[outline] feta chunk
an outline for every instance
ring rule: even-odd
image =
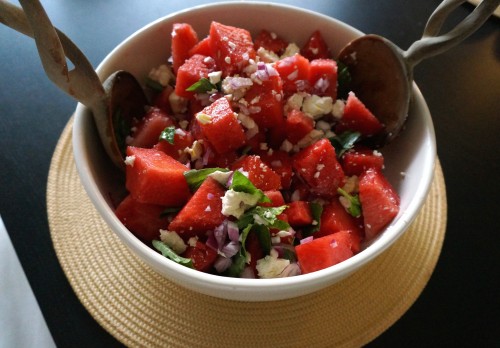
[[[230,171],[225,172],[217,170],[207,176],[211,177],[222,185],[225,186],[227,183],[229,179],[232,174],[232,172]]]
[[[222,214],[226,216],[233,216],[238,219],[241,217],[246,210],[254,206],[258,203],[259,197],[248,193],[235,191],[232,189],[228,189],[222,199]]]
[[[134,163],[136,158],[133,154],[132,156],[126,156],[125,161],[124,160],[125,165],[127,165],[133,167],[134,165]]]
[[[312,95],[305,97],[302,107],[302,111],[309,115],[314,119],[317,119],[324,115],[331,113],[333,108],[333,101],[331,97],[321,97],[317,95]]]
[[[300,53],[300,48],[294,43],[290,43],[286,48],[284,53],[282,54],[280,58],[282,59],[288,57],[290,57],[296,54]]]
[[[148,77],[152,80],[157,82],[163,86],[165,87],[168,86],[171,81],[175,80],[175,76],[171,70],[167,65],[160,65],[159,67],[151,69],[151,70],[148,75]]]
[[[336,119],[340,119],[342,118],[345,106],[345,104],[343,100],[338,99],[333,105],[332,110],[332,114]]]
[[[260,278],[277,278],[290,263],[290,261],[286,259],[282,259],[277,257],[276,253],[271,252],[271,255],[266,255],[263,259],[257,260],[256,267],[257,273]],[[272,251],[276,251],[273,248]]]
[[[211,115],[206,114],[201,112],[200,112],[196,114],[196,116],[197,120],[202,124],[207,124],[211,123]]]
[[[186,112],[187,110],[188,103],[188,99],[179,96],[174,92],[172,92],[168,97],[169,103],[171,107],[174,114],[182,114]]]
[[[222,71],[217,71],[213,72],[210,72],[208,75],[209,81],[214,85],[215,85],[221,81]]]

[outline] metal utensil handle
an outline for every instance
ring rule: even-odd
[[[4,0],[0,0],[0,22],[9,27],[23,34],[35,39],[42,64],[47,75],[59,88],[88,107],[104,97],[104,89],[94,69],[86,57],[80,50],[65,34],[54,28],[38,0],[19,0],[24,9],[22,9]],[[68,71],[66,57],[73,63],[75,69]]]
[[[436,9],[430,17],[425,27],[423,37],[419,40],[413,43],[403,55],[410,70],[421,61],[428,58],[444,52],[454,46],[460,43],[482,26],[500,4],[500,0],[483,0],[473,11],[451,30],[444,34],[439,35],[442,26],[450,13],[466,1],[464,0],[444,0]]]

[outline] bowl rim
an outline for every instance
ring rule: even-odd
[[[417,85],[413,83],[414,102],[419,103],[423,113],[424,128],[428,134],[430,150],[430,160],[425,162],[426,167],[424,171],[427,175],[419,181],[419,186],[416,190],[417,194],[410,199],[408,206],[401,214],[396,224],[389,227],[368,247],[359,253],[336,265],[314,272],[293,277],[265,279],[232,278],[201,272],[178,264],[168,259],[145,244],[132,234],[119,220],[101,193],[96,182],[92,177],[82,132],[73,132],[73,149],[75,159],[79,158],[84,160],[75,161],[77,169],[84,188],[100,215],[124,243],[144,260],[149,260],[148,264],[162,273],[175,274],[180,275],[181,281],[200,283],[205,287],[216,289],[226,288],[235,291],[279,291],[284,287],[292,288],[302,287],[304,283],[315,285],[324,283],[334,276],[335,278],[350,274],[355,264],[357,269],[371,261],[394,243],[408,228],[410,224],[416,217],[423,204],[431,186],[436,158],[436,144],[433,124],[428,107]],[[98,74],[112,57],[125,45],[132,39],[155,26],[190,12],[197,12],[213,8],[238,9],[242,7],[267,6],[299,13],[305,13],[331,21],[356,35],[360,36],[364,33],[348,24],[329,16],[306,9],[290,5],[258,1],[231,1],[200,5],[177,11],[157,19],[139,29],[125,39],[108,54],[97,67]],[[90,111],[79,102],[75,111],[74,129],[82,129],[84,119],[81,115]]]

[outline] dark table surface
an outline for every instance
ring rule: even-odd
[[[425,98],[432,114],[436,131],[438,155],[444,171],[447,188],[448,224],[442,253],[432,277],[420,297],[404,316],[370,345],[375,346],[498,346],[500,342],[500,226],[498,222],[500,189],[498,178],[500,171],[500,25],[498,18],[490,18],[482,28],[459,46],[442,55],[423,62],[416,68],[415,79]],[[5,27],[0,27],[0,195],[0,212],[56,344],[61,347],[106,347],[119,346],[118,342],[95,322],[78,300],[63,273],[53,249],[48,227],[46,208],[46,185],[51,157],[59,136],[75,107],[75,102],[57,89],[44,75],[33,41]],[[95,67],[114,46],[148,22],[178,10],[210,2],[198,0],[171,1],[163,0],[136,1],[128,0],[47,0],[42,2],[54,24],[74,40]],[[316,0],[312,1],[280,1],[323,13],[341,20],[365,32],[383,35],[405,49],[421,34],[427,19],[440,0]],[[445,28],[460,20],[474,8],[465,3],[456,10]]]

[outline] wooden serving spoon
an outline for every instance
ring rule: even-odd
[[[89,108],[92,112],[103,146],[115,165],[124,169],[124,142],[130,128],[124,130],[122,125],[130,125],[133,118],[141,118],[144,113],[144,108],[148,102],[143,90],[134,76],[125,71],[118,71],[113,74],[102,84],[89,61],[79,49],[65,34],[54,28],[44,9],[38,0],[20,0],[22,9],[4,0],[0,0],[0,22],[13,29],[35,39],[40,58],[47,76],[62,90]],[[72,62],[74,69],[69,71],[66,57]]]
[[[495,10],[500,5],[500,0],[484,0],[465,18],[450,31],[442,35],[438,35],[446,19],[450,13],[466,0],[445,0],[434,11],[427,22],[422,38],[411,45],[408,50],[404,51],[393,43],[383,37],[371,34],[363,36],[351,42],[341,50],[338,59],[347,66],[351,76],[350,88],[385,126],[381,134],[371,139],[374,145],[382,146],[393,140],[400,132],[407,118],[411,93],[411,87],[413,80],[413,68],[424,59],[440,54],[461,42],[479,28]]]

